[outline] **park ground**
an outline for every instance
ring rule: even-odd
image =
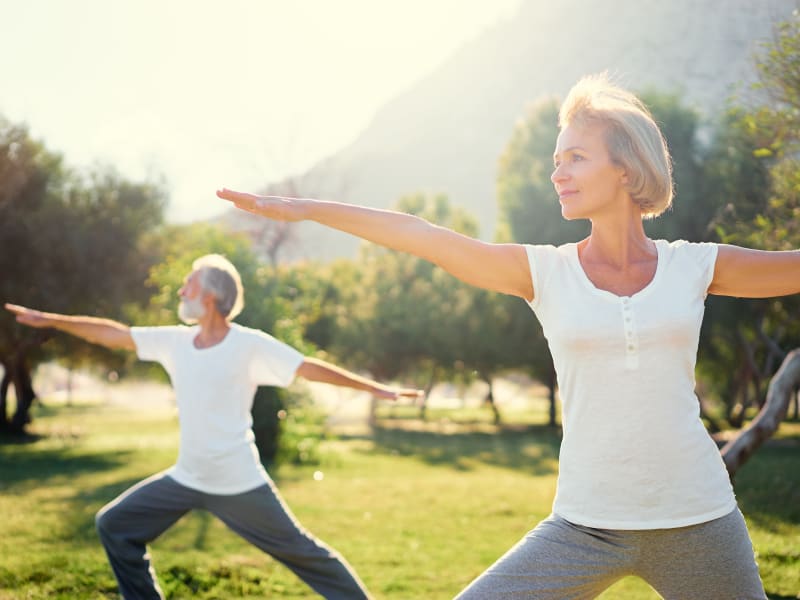
[[[335,394],[324,400],[331,419],[314,464],[283,465],[272,473],[290,507],[306,527],[345,555],[378,599],[444,599],[451,598],[548,513],[555,489],[559,433],[543,425],[543,403],[524,410],[512,402],[504,407],[508,425],[499,428],[491,424],[489,410],[467,406],[443,396],[432,408],[426,423],[418,420],[412,407],[379,407],[377,425],[370,429],[363,420],[368,398]],[[75,599],[116,598],[115,583],[94,530],[94,514],[103,504],[135,482],[173,463],[178,441],[177,421],[167,391],[144,383],[124,398],[113,391],[77,387],[69,397],[52,388],[36,408],[29,438],[0,442],[0,599]],[[195,511],[151,545],[154,563],[168,598],[314,598],[310,592],[290,571],[236,537],[206,513]],[[753,540],[766,589],[771,599],[800,599],[800,423],[784,423],[773,441],[761,448],[736,477],[735,488]],[[607,590],[602,599],[645,600],[659,597],[640,581],[629,577]],[[510,382],[511,398],[530,391]]]

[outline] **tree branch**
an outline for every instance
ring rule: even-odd
[[[800,349],[795,349],[787,355],[778,371],[771,380],[764,405],[753,421],[734,438],[722,448],[721,453],[729,474],[732,479],[737,471],[764,442],[772,436],[786,415],[794,391],[800,383]]]

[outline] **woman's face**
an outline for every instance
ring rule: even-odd
[[[605,213],[619,211],[625,202],[630,203],[630,197],[625,186],[626,178],[624,169],[612,163],[606,146],[603,127],[598,124],[581,125],[572,124],[562,129],[558,137],[554,157],[555,169],[551,176],[551,180],[559,197],[563,217],[569,220],[586,218],[593,219]]]

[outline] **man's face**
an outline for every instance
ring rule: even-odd
[[[204,316],[206,309],[203,301],[205,293],[200,284],[200,274],[196,270],[186,277],[183,284],[178,293],[180,300],[178,311],[178,315],[181,320],[187,324],[191,324],[195,323]]]

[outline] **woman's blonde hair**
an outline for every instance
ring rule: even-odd
[[[606,144],[613,163],[623,168],[627,175],[627,187],[632,198],[639,206],[645,219],[660,215],[671,206],[673,196],[672,165],[666,142],[658,126],[649,111],[635,95],[611,83],[606,73],[585,76],[573,86],[561,106],[559,113],[559,127],[563,129],[572,124],[582,126],[598,124],[604,127]]]

